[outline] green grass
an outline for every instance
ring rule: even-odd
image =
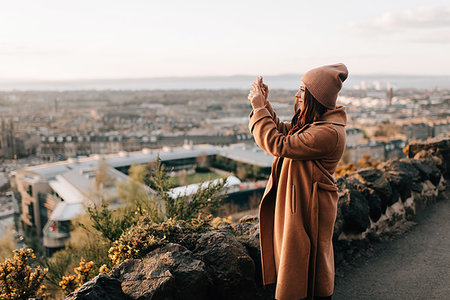
[[[199,183],[203,182],[217,179],[223,177],[219,174],[214,172],[209,172],[205,173],[198,173],[190,174],[186,176],[186,183],[184,184],[180,184],[179,179],[177,176],[172,177],[173,182],[176,186],[193,184],[195,183]]]

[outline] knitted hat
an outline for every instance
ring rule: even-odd
[[[331,65],[327,65],[312,69],[304,74],[302,78],[302,81],[306,87],[318,102],[330,109],[336,109],[336,102],[338,93],[342,87],[342,83],[346,80],[348,73],[347,67],[341,63]]]

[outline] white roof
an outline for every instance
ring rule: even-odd
[[[80,214],[84,214],[85,212],[84,206],[81,202],[77,203],[75,203],[59,202],[50,217],[51,220],[60,221],[65,221],[70,220],[74,218]]]
[[[65,161],[43,164],[24,168],[25,171],[31,171],[42,176],[48,180],[55,178],[59,174],[65,173],[74,169],[88,167],[94,169],[98,168],[98,160],[101,156],[105,161],[105,163],[115,168],[127,166],[134,164],[145,164],[155,161],[158,155],[162,161],[167,161],[179,159],[196,157],[202,154],[212,155],[219,154],[231,159],[263,167],[271,167],[272,163],[273,157],[256,146],[250,146],[242,144],[235,144],[223,148],[211,145],[196,145],[192,147],[183,147],[159,149],[153,150],[145,149],[141,151],[133,152],[122,152],[100,156],[96,155],[85,158],[71,159]]]
[[[144,164],[155,161],[158,155],[162,161],[167,161],[171,160],[196,157],[202,154],[213,155],[219,153],[220,148],[212,145],[197,145],[191,148],[187,148],[183,147],[175,148],[153,150],[146,149],[142,151],[132,152],[122,152],[114,154],[110,154],[102,156],[106,163],[114,168],[129,166],[133,164]],[[85,158],[75,159],[70,159],[65,161],[43,164],[24,168],[25,171],[31,171],[45,177],[47,180],[78,167],[90,167],[96,169],[100,156],[96,155]]]
[[[196,193],[200,187],[202,188],[206,188],[210,183],[217,184],[222,179],[214,179],[216,180],[195,184],[189,184],[191,185],[177,187],[170,190],[169,195],[173,198],[175,198],[179,196],[187,196]],[[233,176],[229,176],[226,180],[225,187],[242,184],[241,183],[241,182],[237,177]]]
[[[95,190],[94,181],[96,169],[89,167],[82,167],[78,165],[76,167],[67,172],[56,176],[55,179],[49,182],[50,187],[65,201],[69,203],[75,203],[82,202],[87,199],[90,199],[92,194]],[[113,168],[108,167],[108,174],[114,181],[114,183],[127,181],[128,176]],[[115,184],[110,187],[106,188],[104,192],[112,196],[117,193]]]
[[[50,181],[49,184],[50,186],[65,202],[70,203],[82,203],[84,198],[84,195],[75,187],[62,176],[58,175],[55,180]]]
[[[273,160],[273,156],[270,155],[257,146],[251,146],[243,144],[235,144],[227,147],[222,148],[219,154],[222,156],[238,161],[262,167],[271,167]]]

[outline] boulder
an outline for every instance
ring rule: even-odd
[[[239,241],[243,244],[250,255],[251,258],[256,262],[260,261],[260,254],[259,223],[240,223],[232,225],[233,233]],[[257,217],[256,218],[257,221]]]
[[[342,190],[349,189],[353,189],[361,193],[367,200],[369,207],[369,215],[371,220],[375,222],[378,221],[384,211],[382,213],[381,199],[375,191],[371,188],[364,184],[355,177],[350,177],[346,178],[342,177],[338,179],[337,186]]]
[[[214,295],[213,299],[252,299],[256,293],[255,276],[255,263],[249,255],[246,249],[234,236],[231,232],[224,230],[216,230],[205,233],[201,236],[194,250],[195,257],[206,263],[209,272],[214,281]]]
[[[393,193],[393,198],[397,200],[400,196],[403,202],[411,196],[411,191],[420,192],[421,188],[421,181],[420,172],[409,162],[396,159],[391,159],[382,166],[382,170],[386,171],[385,176],[391,185]]]
[[[103,273],[97,276],[69,295],[64,299],[69,300],[95,300],[99,299],[108,300],[125,300],[130,299],[122,290],[120,281],[107,275]]]
[[[408,175],[411,179],[412,180],[416,182],[420,180],[420,172],[412,165],[410,161],[406,160],[392,159],[384,163],[381,169],[385,171],[390,171],[395,173],[404,174]]]
[[[149,253],[145,258],[138,260],[132,260],[122,263],[113,269],[110,273],[111,276],[116,278],[122,282],[122,290],[132,299],[209,299],[213,296],[212,281],[207,271],[204,263],[193,256],[192,252],[180,245],[171,243]]]
[[[450,161],[448,158],[450,155],[450,138],[442,138],[440,139],[433,139],[428,141],[415,143],[410,144],[408,148],[408,158],[423,159],[428,160],[433,163],[438,167],[445,178],[450,178]]]
[[[363,232],[370,226],[369,213],[369,206],[366,199],[360,192],[353,189],[348,189],[339,199],[337,205],[341,207],[342,219],[343,220],[342,229],[345,233],[359,233]]]
[[[364,168],[354,173],[353,177],[354,176],[367,186],[373,189],[377,193],[381,200],[381,210],[383,214],[386,210],[386,208],[396,202],[397,202],[398,198],[394,199],[391,186],[385,176],[384,172],[381,170],[373,168]]]
[[[434,164],[423,160],[409,159],[406,160],[411,163],[419,172],[420,180],[423,181],[430,180],[436,187],[440,181],[442,176],[441,172],[438,167]]]

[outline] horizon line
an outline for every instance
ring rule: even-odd
[[[127,80],[137,80],[160,79],[185,79],[208,78],[222,78],[245,77],[255,77],[260,75],[260,74],[253,75],[249,74],[234,74],[230,75],[191,75],[181,76],[177,75],[173,76],[151,76],[129,77],[100,77],[78,78],[66,78],[62,79],[58,78],[40,78],[42,79],[34,78],[0,78],[0,82],[53,82],[76,81],[104,81]],[[397,77],[450,77],[450,74],[444,74],[436,75],[428,74],[424,75],[414,74],[386,73],[369,73],[365,74],[361,73],[353,74],[350,76],[363,77],[361,76],[373,77],[371,76],[388,77],[388,76]],[[266,77],[298,76],[302,76],[304,73],[282,73],[278,74],[261,75],[261,76]]]

